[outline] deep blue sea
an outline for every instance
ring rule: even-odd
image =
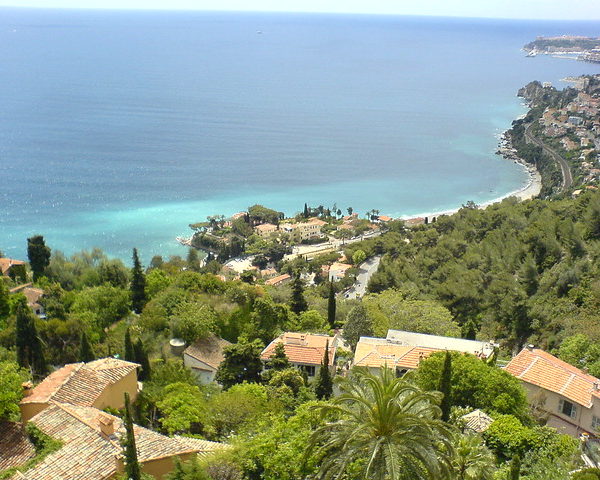
[[[498,134],[525,110],[515,95],[518,88],[532,80],[550,81],[559,87],[564,76],[600,72],[600,66],[548,57],[526,58],[520,48],[539,35],[561,34],[600,35],[598,23],[550,22],[409,17],[336,15],[0,9],[0,251],[23,259],[28,235],[42,233],[50,247],[71,253],[96,246],[127,260],[134,245],[147,261],[153,254],[186,254],[173,238],[190,233],[188,225],[214,213],[231,214],[257,202],[293,214],[305,204],[355,208],[360,214],[374,208],[392,217],[452,209],[470,200],[485,202],[520,188],[528,179],[521,168],[495,155]]]

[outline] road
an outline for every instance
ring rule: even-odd
[[[542,148],[544,152],[556,161],[560,166],[563,179],[562,191],[563,191],[571,187],[572,183],[573,183],[572,176],[569,166],[566,160],[551,148],[544,144],[541,140],[537,138],[530,132],[535,122],[533,122],[525,129],[525,136],[527,141],[535,144]]]
[[[366,288],[371,277],[377,270],[382,256],[375,256],[368,259],[359,266],[359,272],[355,283],[346,293],[346,298],[353,299],[359,298],[365,295],[366,291]]]

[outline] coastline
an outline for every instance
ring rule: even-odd
[[[479,208],[486,208],[491,205],[498,203],[507,198],[515,197],[521,201],[529,200],[536,197],[540,194],[542,187],[541,175],[536,168],[517,156],[515,151],[512,147],[507,130],[500,135],[500,142],[498,151],[496,153],[504,159],[518,164],[528,173],[528,180],[525,186],[491,200],[478,205]],[[400,216],[400,219],[407,220],[418,218],[428,218],[454,214],[458,212],[462,206],[453,209],[430,212],[425,212],[417,214]]]

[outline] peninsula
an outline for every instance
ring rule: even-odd
[[[544,37],[537,37],[536,40],[525,45],[523,49],[527,54],[527,56],[535,56],[539,54],[549,55],[566,58],[571,58],[579,60],[600,63],[600,37],[591,37],[563,35],[562,36]]]

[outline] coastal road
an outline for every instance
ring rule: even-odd
[[[568,164],[565,159],[556,152],[556,151],[544,144],[544,142],[537,138],[530,132],[535,122],[532,122],[525,130],[525,138],[529,143],[533,143],[542,148],[542,150],[558,163],[561,169],[563,180],[562,191],[570,188],[573,182],[572,175]]]
[[[359,298],[365,295],[366,291],[366,288],[371,277],[377,270],[382,256],[375,256],[368,259],[359,266],[359,272],[355,283],[346,293],[346,298],[353,299]]]

